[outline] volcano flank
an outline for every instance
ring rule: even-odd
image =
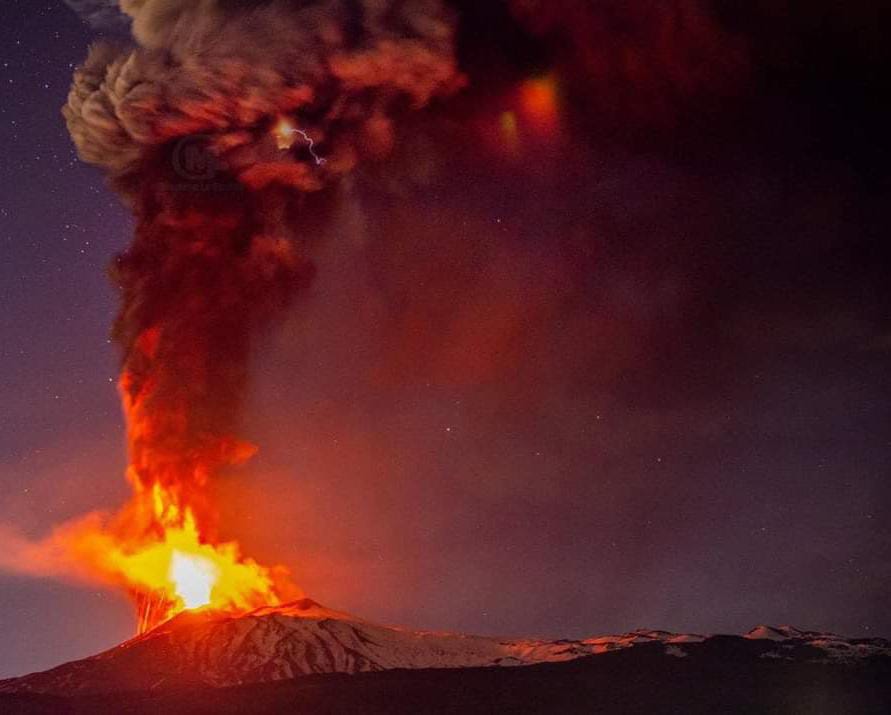
[[[281,712],[301,702],[332,707],[324,712],[355,712],[345,704],[369,687],[383,694],[388,710],[362,704],[361,712],[493,712],[484,708],[494,704],[500,712],[522,712],[510,709],[512,686],[522,691],[564,687],[568,677],[579,700],[561,706],[557,697],[529,712],[595,712],[586,698],[635,697],[653,712],[679,712],[658,685],[665,678],[712,679],[714,683],[700,682],[687,712],[699,712],[697,702],[721,703],[720,712],[751,712],[752,703],[764,702],[776,707],[796,692],[802,678],[819,678],[823,702],[834,703],[857,698],[857,712],[874,712],[864,705],[891,701],[891,642],[883,639],[847,639],[831,634],[803,631],[790,627],[759,626],[742,636],[708,636],[644,630],[577,640],[511,639],[403,629],[379,625],[304,599],[281,606],[263,608],[236,616],[208,611],[186,611],[148,632],[103,653],[47,671],[0,682],[0,704],[18,712],[116,712],[126,697],[129,712],[154,712],[163,702],[175,712]],[[454,688],[476,692],[469,703],[457,711]],[[637,692],[639,674],[647,672],[649,697]],[[417,689],[427,693],[422,710],[411,705]],[[602,696],[591,687],[605,678],[612,683]],[[756,690],[746,695],[735,691],[749,681]],[[259,693],[269,706],[261,708],[253,699]],[[523,676],[499,675],[494,671],[512,671]],[[730,678],[737,684],[725,693]],[[436,692],[444,693],[445,700],[438,702]],[[843,709],[806,712],[849,712]],[[343,680],[336,674],[358,676]]]

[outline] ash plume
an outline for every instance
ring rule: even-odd
[[[133,244],[112,264],[112,277],[120,289],[123,303],[113,334],[124,352],[120,388],[128,423],[129,478],[137,497],[109,526],[119,536],[183,525],[185,509],[195,516],[203,539],[215,539],[214,511],[205,496],[207,481],[221,470],[249,459],[255,448],[239,438],[239,422],[253,340],[281,314],[314,271],[306,253],[310,220],[303,196],[332,186],[364,157],[383,157],[394,142],[393,123],[396,114],[421,107],[457,85],[452,18],[438,0],[412,2],[259,0],[122,0],[120,8],[132,18],[135,47],[96,45],[76,73],[64,116],[81,158],[103,169],[138,220]]]

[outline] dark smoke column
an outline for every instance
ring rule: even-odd
[[[124,49],[96,45],[75,77],[64,115],[81,158],[106,170],[115,188],[132,209],[138,221],[134,243],[113,265],[112,275],[121,288],[123,304],[114,333],[123,350],[121,392],[127,417],[133,502],[118,520],[117,530],[148,541],[169,526],[181,526],[186,509],[194,514],[203,539],[213,540],[214,510],[204,497],[203,487],[221,468],[244,461],[254,450],[237,437],[253,336],[282,314],[297,289],[313,272],[302,248],[300,195],[325,188],[350,171],[362,157],[385,155],[393,140],[391,124],[394,113],[421,107],[456,84],[452,19],[438,0],[403,2],[372,0],[121,0],[122,9],[132,17],[136,47]]]

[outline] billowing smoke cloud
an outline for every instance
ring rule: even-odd
[[[204,0],[197,2],[162,0],[125,0],[122,6],[132,17],[140,49],[123,52],[107,46],[96,47],[76,76],[66,113],[70,130],[83,158],[117,175],[140,170],[146,155],[176,139],[196,134],[207,135],[209,151],[252,189],[275,183],[312,191],[351,168],[361,153],[385,150],[390,139],[390,111],[401,102],[420,106],[449,86],[455,75],[450,18],[437,0],[403,3],[329,1],[309,4],[292,0]],[[300,116],[302,129],[327,150],[328,159],[322,172],[299,154],[281,154],[269,130],[282,115]]]
[[[393,146],[393,118],[455,88],[457,81],[451,16],[440,1],[388,2],[377,0],[122,0],[120,8],[132,18],[136,47],[95,46],[75,76],[64,116],[81,158],[103,169],[138,219],[134,243],[111,267],[124,302],[113,333],[123,350],[121,391],[128,420],[129,474],[137,498],[107,526],[115,537],[125,541],[160,539],[165,528],[192,529],[193,515],[203,540],[216,544],[214,513],[204,489],[212,476],[249,458],[255,449],[237,436],[254,338],[279,317],[314,271],[306,254],[314,218],[305,197],[332,186],[364,157],[381,157]]]

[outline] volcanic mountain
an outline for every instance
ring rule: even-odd
[[[817,668],[814,672],[856,677],[852,689],[862,694],[891,674],[891,641],[880,639],[846,639],[832,634],[803,631],[790,627],[759,626],[743,636],[706,636],[642,630],[620,635],[574,640],[510,639],[408,630],[375,624],[305,599],[284,606],[263,608],[238,616],[207,611],[185,612],[151,631],[103,653],[46,671],[0,682],[0,709],[20,712],[115,711],[122,696],[130,702],[158,702],[158,698],[198,698],[195,710],[178,701],[166,709],[175,712],[220,712],[256,690],[287,687],[333,688],[338,698],[354,689],[388,682],[384,672],[401,673],[399,689],[419,683],[423,673],[442,673],[436,678],[514,679],[513,691],[544,676],[549,684],[579,669],[620,667],[621,672],[638,680],[641,667],[694,669],[735,664],[734,678],[740,677],[740,665],[777,674],[791,667]],[[277,712],[280,703],[265,711],[242,703],[240,711]],[[397,697],[382,712],[400,712]],[[366,675],[344,682],[335,674]],[[202,711],[200,703],[217,702],[213,708]],[[496,676],[493,671],[515,671],[514,675]],[[413,712],[449,712],[424,708]],[[379,712],[363,705],[359,712]],[[876,697],[883,698],[890,693],[880,689]],[[502,668],[497,666],[532,666],[528,668]],[[859,681],[868,672],[866,685]]]

